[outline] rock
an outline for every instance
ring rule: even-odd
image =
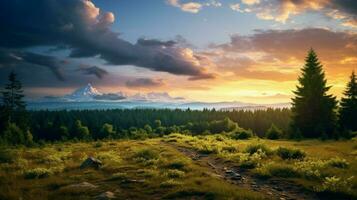
[[[93,157],[89,157],[81,164],[80,168],[82,169],[89,168],[93,168],[98,169],[102,166],[102,162],[99,160]]]
[[[96,200],[107,200],[116,198],[113,192],[108,191],[106,192],[105,192],[95,197]]]

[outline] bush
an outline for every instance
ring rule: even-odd
[[[250,154],[251,155],[258,152],[259,151],[263,152],[267,155],[270,155],[272,152],[272,150],[264,144],[251,144],[246,147],[245,152]]]
[[[150,149],[143,149],[136,152],[135,157],[143,160],[154,160],[159,158],[159,153],[157,151]]]
[[[174,169],[181,170],[185,169],[185,168],[189,163],[189,161],[184,159],[178,159],[180,160],[175,160],[167,164],[166,167],[170,169]]]
[[[50,170],[45,168],[36,168],[34,169],[26,170],[24,173],[25,178],[27,179],[42,178],[50,176],[50,175],[54,173]]]
[[[0,152],[0,163],[13,163],[16,159],[16,154],[13,152],[9,150],[3,149],[1,149]]]
[[[282,130],[277,127],[273,124],[272,124],[270,128],[267,130],[266,134],[266,138],[268,139],[275,140],[281,138],[282,138],[283,134]]]
[[[181,178],[185,176],[185,172],[184,172],[180,170],[175,169],[171,169],[166,173],[167,175],[167,177],[172,178]]]
[[[252,138],[254,134],[253,133],[251,130],[246,130],[242,128],[237,128],[239,129],[235,131],[231,134],[231,138],[234,139],[247,139]]]
[[[342,159],[338,157],[334,158],[333,158],[328,161],[327,164],[332,167],[339,168],[348,168],[349,164],[345,159]]]
[[[278,156],[285,160],[288,159],[297,159],[301,160],[305,158],[306,154],[304,151],[298,149],[294,149],[282,147],[280,147],[276,150]]]
[[[13,145],[20,145],[18,144],[27,145],[31,145],[33,141],[31,140],[33,139],[32,135],[29,131],[25,131],[25,132],[14,123],[11,123],[7,125],[6,128],[3,133],[3,137],[2,139],[6,144]]]
[[[284,164],[269,163],[261,167],[256,170],[257,175],[264,178],[275,176],[276,177],[288,178],[299,177],[300,175],[291,165],[285,164]]]
[[[343,179],[339,177],[331,176],[333,177],[326,177],[321,187],[317,187],[314,189],[318,192],[325,192],[340,193],[348,192],[352,190],[351,188],[352,182],[354,177],[353,176],[349,178],[345,179]]]

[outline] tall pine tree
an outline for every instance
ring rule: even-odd
[[[24,96],[21,83],[17,78],[15,73],[11,72],[8,79],[9,83],[5,85],[5,87],[3,91],[2,92],[2,102],[3,118],[5,118],[7,122],[12,123],[16,123],[21,126],[25,126],[27,120],[26,119],[26,115],[25,108],[26,106],[24,100],[23,101]],[[20,128],[24,128],[26,127],[22,127]]]
[[[340,116],[339,120],[341,128],[345,130],[357,131],[357,80],[356,76],[354,72],[353,71],[350,77],[350,80],[344,93],[344,96],[345,97],[341,98],[340,107],[341,105],[340,112],[339,111]]]
[[[295,96],[292,100],[293,102],[292,110],[293,114],[292,127],[295,132],[300,132],[305,137],[319,137],[327,135],[331,137],[334,133],[336,124],[336,117],[335,110],[337,102],[335,97],[326,93],[331,88],[327,86],[324,72],[316,54],[312,48],[308,53],[308,54],[305,60],[306,63],[302,69],[302,75],[298,78],[299,84],[294,92]]]

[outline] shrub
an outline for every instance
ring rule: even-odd
[[[135,157],[139,159],[146,160],[154,160],[159,158],[159,153],[157,151],[150,149],[143,149],[136,152]]]
[[[323,170],[326,169],[327,165],[327,161],[319,160],[305,160],[307,161],[296,162],[293,168],[303,176],[308,179],[320,179],[322,176],[321,171],[325,171]]]
[[[349,178],[345,179],[343,179],[339,177],[331,176],[333,177],[326,177],[321,187],[315,187],[315,190],[319,192],[330,192],[337,193],[341,192],[350,191],[351,189],[352,181],[354,177],[353,176]]]
[[[54,173],[49,169],[43,168],[33,168],[35,169],[26,170],[24,173],[25,178],[27,179],[42,178],[50,176],[50,175]]]
[[[234,139],[247,139],[252,138],[254,134],[253,133],[251,130],[246,130],[242,128],[239,128],[231,134],[231,138]]]
[[[283,134],[282,130],[278,128],[278,127],[273,124],[272,124],[270,128],[267,130],[266,134],[266,138],[269,139],[273,140],[277,139],[282,138]]]
[[[298,149],[294,149],[282,147],[279,147],[276,152],[278,156],[285,160],[288,159],[297,159],[301,160],[305,158],[306,154],[304,151]]]
[[[260,149],[260,151],[265,153],[266,155],[270,155],[272,152],[272,150],[264,144],[251,144],[246,147],[245,152],[250,154],[251,155],[259,151]]]
[[[327,164],[332,167],[339,168],[348,168],[349,164],[345,159],[342,159],[338,157],[334,158],[333,158],[328,161]]]
[[[256,170],[257,175],[264,178],[269,177],[275,176],[276,177],[289,178],[298,177],[301,175],[295,169],[293,166],[287,164],[283,164],[279,163],[280,164],[275,163],[271,162],[273,163],[269,163],[261,167]]]
[[[189,163],[189,161],[184,159],[178,159],[180,160],[176,160],[172,161],[166,165],[167,168],[172,169],[182,170],[186,168],[186,167]]]
[[[173,169],[169,169],[166,174],[168,176],[166,177],[173,178],[181,178],[185,176],[185,172],[181,171],[182,170]]]
[[[247,169],[251,169],[255,168],[260,165],[260,160],[266,157],[265,151],[264,153],[261,149],[257,149],[259,150],[251,155],[247,153],[240,154],[239,159],[240,165],[238,165],[242,168]]]
[[[16,159],[16,154],[13,152],[9,150],[3,149],[1,149],[0,152],[0,163],[13,163]]]

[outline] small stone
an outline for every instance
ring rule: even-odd
[[[116,198],[113,192],[108,191],[106,192],[105,192],[95,197],[96,200],[107,200]]]

